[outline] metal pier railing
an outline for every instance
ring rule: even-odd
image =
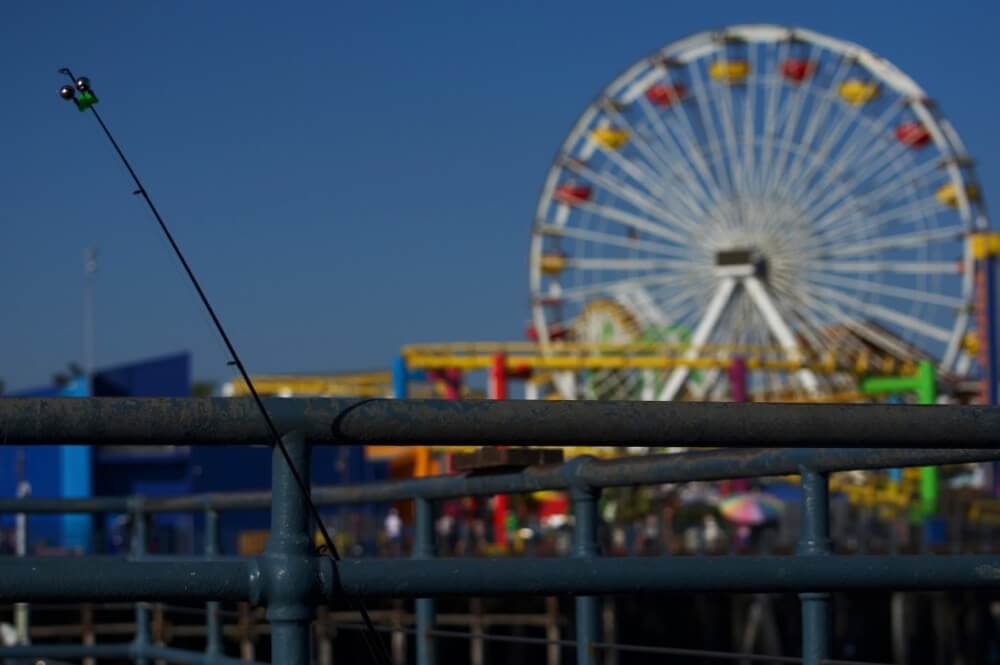
[[[307,505],[282,454],[273,456],[272,492],[166,498],[12,499],[0,501],[0,512],[129,512],[135,516],[132,556],[65,559],[34,557],[0,559],[0,602],[207,602],[208,651],[186,652],[150,644],[147,608],[136,606],[137,638],[129,645],[36,645],[1,648],[0,657],[100,658],[128,656],[143,664],[152,659],[194,663],[227,663],[219,645],[218,601],[242,601],[265,607],[271,625],[273,662],[288,665],[310,662],[311,621],[317,608],[347,596],[416,598],[417,663],[431,665],[435,660],[435,597],[450,595],[576,595],[576,649],[578,665],[594,664],[603,645],[598,594],[682,591],[797,592],[802,608],[802,662],[815,665],[831,658],[831,591],[854,589],[1000,589],[1000,557],[989,555],[842,556],[831,553],[829,537],[828,473],[843,470],[1000,460],[1000,409],[985,407],[569,402],[366,400],[287,400],[267,401],[299,476],[309,479],[310,449],[318,445],[365,444],[564,445],[713,447],[707,451],[603,461],[583,456],[561,465],[498,475],[447,476],[318,489],[312,499],[321,505],[412,499],[416,504],[415,546],[410,559],[355,559],[336,562],[314,551]],[[798,548],[792,556],[759,556],[602,558],[597,543],[597,499],[606,487],[799,473],[803,492],[803,518]],[[249,401],[201,399],[16,399],[0,399],[0,439],[8,444],[249,445],[269,443],[269,432]],[[545,489],[568,490],[574,510],[574,545],[569,559],[439,559],[434,556],[432,501],[452,497],[530,492]],[[150,556],[144,552],[144,514],[163,511],[206,511],[205,558]],[[269,506],[272,518],[271,539],[262,556],[238,558],[217,555],[217,511]]]

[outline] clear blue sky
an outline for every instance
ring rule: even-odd
[[[96,286],[98,366],[184,349],[193,350],[197,378],[228,378],[225,355],[178,267],[94,122],[57,98],[61,65],[91,76],[102,112],[144,178],[254,372],[306,372],[386,366],[402,344],[417,341],[520,338],[528,315],[527,252],[533,207],[551,157],[578,113],[615,74],[646,53],[687,33],[735,22],[771,22],[808,27],[865,45],[895,62],[938,100],[977,160],[987,199],[1000,195],[1000,90],[995,40],[1000,8],[995,2],[714,2],[431,3],[81,3],[4,2],[0,11],[0,57],[4,88],[0,127],[0,375],[12,390],[46,382],[52,372],[81,357],[82,247],[97,246],[101,254]]]

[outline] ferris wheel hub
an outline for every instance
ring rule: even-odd
[[[719,277],[757,277],[762,279],[766,278],[767,268],[767,260],[761,252],[752,248],[735,248],[716,252],[715,259],[715,274]]]

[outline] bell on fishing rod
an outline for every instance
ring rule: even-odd
[[[64,85],[60,90],[60,96],[64,99],[68,101],[72,100],[81,112],[85,111],[98,102],[98,99],[91,88],[89,79],[86,77],[80,77],[75,80],[75,85]],[[79,90],[79,95],[76,94]]]

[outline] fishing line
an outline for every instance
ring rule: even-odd
[[[89,79],[85,77],[76,78],[68,68],[63,68],[58,71],[70,78],[72,84],[60,88],[60,96],[67,101],[73,100],[80,112],[91,111],[112,146],[132,178],[137,188],[133,193],[142,197],[159,226],[211,319],[231,358],[230,364],[236,367],[268,429],[307,505],[311,516],[320,530],[327,554],[336,562],[341,560],[339,553],[310,494],[308,487],[296,468],[278,430],[257,391],[245,366],[195,274],[139,177],[106,124],[94,106],[98,100],[91,87]],[[384,644],[378,636],[369,614],[361,599],[347,597],[359,613],[365,626],[364,639],[374,661],[382,665],[390,665],[391,660]]]

